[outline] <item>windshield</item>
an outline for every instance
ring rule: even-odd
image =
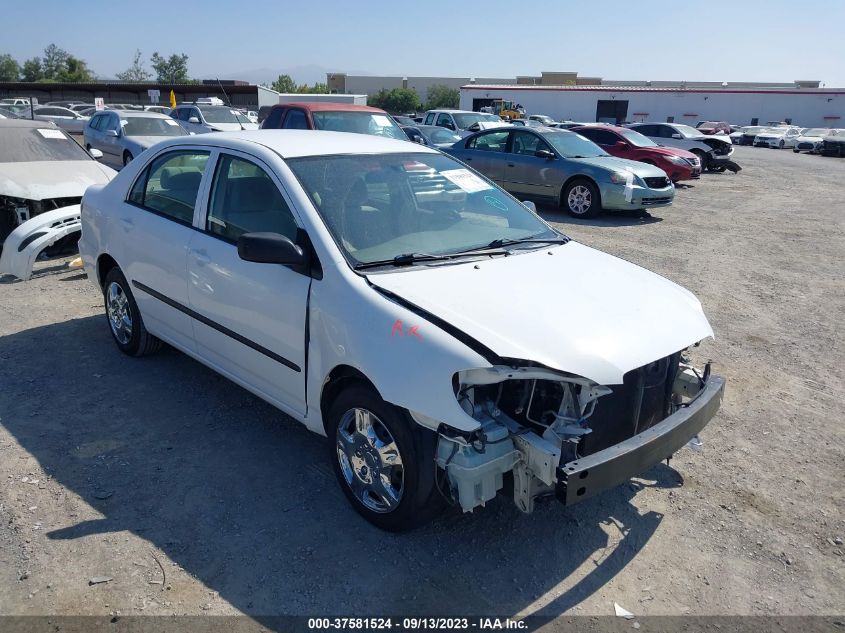
[[[0,163],[83,160],[92,160],[82,147],[65,134],[62,130],[55,128],[1,128],[0,133]]]
[[[177,122],[170,118],[143,117],[138,116],[134,117],[128,117],[122,120],[123,132],[126,136],[178,136],[187,134]]]
[[[395,258],[409,253],[438,255],[485,247],[497,239],[560,238],[559,234],[507,193],[450,157],[437,153],[396,153],[394,154],[324,156],[291,159],[286,161],[309,196],[338,245],[353,266]]]
[[[588,158],[604,156],[608,156],[608,154],[592,141],[575,133],[563,131],[549,131],[541,136],[554,147],[557,152],[566,158]]]
[[[619,130],[620,135],[633,146],[642,147],[656,147],[659,145],[642,134],[631,129]]]
[[[467,129],[474,124],[478,122],[501,122],[501,118],[498,116],[493,114],[477,113],[453,113],[452,115],[457,125],[461,129]]]
[[[679,124],[675,124],[674,129],[684,137],[698,137],[702,136],[701,131],[686,125]]]
[[[824,136],[830,134],[831,130],[827,128],[810,128],[801,133],[804,136],[818,136],[816,137]]]
[[[438,127],[423,129],[421,131],[431,143],[440,144],[450,143],[451,144],[461,140],[461,136],[447,129]]]
[[[398,139],[407,140],[407,137],[403,131],[388,115],[375,112],[357,111],[312,111],[312,118],[316,129],[323,130],[378,135]]]
[[[239,112],[233,109],[223,106],[198,106],[202,113],[207,123],[231,123],[235,124],[242,123],[249,123],[248,119]]]

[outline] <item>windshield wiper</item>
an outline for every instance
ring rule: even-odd
[[[542,238],[531,237],[521,238],[499,238],[490,242],[487,246],[487,248],[501,248],[505,246],[516,244],[565,244],[571,239],[563,235],[558,237]]]
[[[440,254],[416,253],[407,253],[398,255],[391,259],[379,260],[360,263],[352,267],[356,270],[388,266],[400,267],[403,266],[410,266],[416,263],[427,262],[446,261],[464,257],[468,257],[476,255],[482,256],[499,255],[509,255],[511,252],[504,250],[491,250],[498,248],[494,246],[492,247],[474,247],[471,249]]]

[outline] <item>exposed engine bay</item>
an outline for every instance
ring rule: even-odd
[[[701,373],[691,366],[681,351],[626,373],[621,385],[603,386],[581,377],[524,364],[458,372],[454,391],[461,407],[482,425],[472,437],[459,436],[441,424],[437,456],[439,489],[466,512],[492,498],[503,486],[505,472],[513,471],[515,504],[524,512],[531,512],[536,498],[555,494],[567,503],[600,491],[587,488],[587,483],[626,479],[637,472],[626,473],[613,466],[614,459],[625,468],[646,469],[692,439],[718,408],[718,403],[689,422],[687,412],[678,413],[701,394],[710,379],[709,363]],[[579,469],[578,463],[593,455],[602,472]],[[565,490],[571,475],[577,473],[580,480],[593,479],[574,490]],[[710,397],[720,400],[724,380],[718,378]],[[648,432],[662,423],[667,427],[666,433]],[[680,445],[678,436],[691,430]],[[630,441],[629,451],[618,449]]]
[[[82,196],[52,198],[37,200],[26,199],[9,196],[0,195],[0,246],[10,234],[17,227],[40,214],[57,209],[80,204]],[[56,254],[75,247],[79,234],[51,245],[48,254]]]

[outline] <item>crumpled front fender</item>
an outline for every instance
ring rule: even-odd
[[[0,258],[0,275],[9,274],[26,281],[31,278],[34,264],[39,254],[45,249],[67,235],[81,230],[81,205],[72,205],[40,214],[21,224],[6,238]]]

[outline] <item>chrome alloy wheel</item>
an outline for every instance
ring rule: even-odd
[[[345,413],[338,424],[336,436],[336,448],[337,456],[344,479],[357,499],[370,510],[381,513],[394,511],[402,499],[404,488],[404,469],[400,453],[392,435],[387,428],[375,414],[366,409],[354,408]]]
[[[128,299],[122,287],[117,282],[111,282],[107,289],[107,297],[106,302],[109,321],[111,329],[117,341],[124,345],[128,344],[132,335],[132,322],[130,308]]]
[[[588,212],[592,205],[591,191],[585,186],[581,185],[577,185],[568,192],[567,203],[570,210],[574,213],[579,215]]]

